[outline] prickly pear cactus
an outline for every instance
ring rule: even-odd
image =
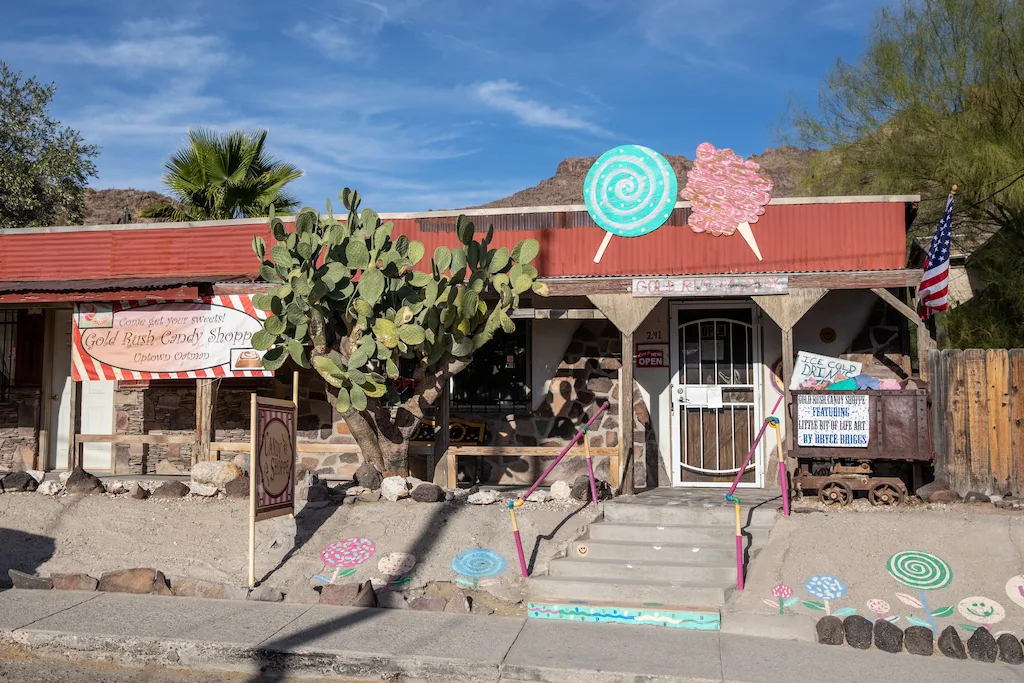
[[[332,389],[335,406],[344,416],[366,455],[383,458],[384,471],[402,470],[384,453],[367,452],[368,445],[393,450],[394,437],[401,435],[406,443],[422,418],[422,409],[437,399],[436,387],[467,365],[474,351],[488,342],[499,328],[511,333],[515,329],[511,315],[526,291],[546,295],[546,287],[537,281],[538,271],[531,263],[539,253],[539,244],[532,239],[519,242],[514,249],[490,247],[493,227],[477,242],[473,223],[461,215],[455,228],[461,247],[438,247],[431,258],[429,270],[421,264],[426,256],[424,245],[403,235],[393,239],[393,223],[383,223],[374,211],[360,208],[360,194],[346,188],[339,196],[349,214],[344,222],[334,219],[329,201],[327,219],[309,207],[299,212],[292,232],[271,211],[270,228],[276,244],[268,250],[262,237],[253,239],[253,250],[261,261],[260,275],[273,286],[268,294],[254,297],[254,304],[271,314],[251,342],[254,348],[267,351],[262,364],[272,370],[281,367],[289,357],[302,367],[313,367]],[[416,362],[415,395],[395,410],[381,410],[403,358]],[[376,444],[363,444],[372,437]]]

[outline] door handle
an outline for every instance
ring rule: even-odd
[[[52,395],[52,400],[57,401],[60,399],[60,396],[55,394],[56,395]]]

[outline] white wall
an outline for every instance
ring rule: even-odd
[[[532,320],[531,345],[532,366],[531,375],[532,399],[532,410],[536,410],[542,405],[556,371],[564,356],[568,346],[580,324],[580,320],[544,319]]]
[[[670,486],[672,469],[671,460],[671,416],[670,408],[671,368],[639,368],[634,366],[634,377],[640,389],[651,416],[651,422],[656,434],[660,455],[662,460],[661,469],[668,473]],[[666,365],[670,356],[670,320],[668,300],[662,300],[651,312],[634,334],[634,344],[657,343],[663,344],[669,353],[666,357]],[[624,351],[623,363],[630,361],[633,350]],[[656,483],[651,481],[648,485],[652,486]]]

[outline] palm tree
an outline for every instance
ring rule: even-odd
[[[267,216],[272,204],[277,212],[286,212],[298,206],[297,200],[283,191],[284,185],[304,175],[300,169],[272,158],[265,153],[266,130],[234,131],[221,135],[210,129],[201,128],[188,131],[189,144],[177,152],[165,166],[163,181],[170,189],[176,201],[156,205],[144,211],[143,216],[181,221],[215,220]]]

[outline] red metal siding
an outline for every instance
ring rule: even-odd
[[[904,205],[899,202],[772,205],[752,228],[765,260],[759,262],[740,235],[721,237],[693,233],[687,226],[667,225],[649,235],[631,239],[614,237],[599,265],[592,260],[605,234],[601,229],[589,226],[570,227],[576,220],[568,214],[546,214],[543,222],[512,211],[503,217],[475,217],[479,232],[492,222],[508,227],[496,231],[492,246],[512,246],[516,241],[532,237],[542,244],[537,266],[542,276],[600,276],[877,270],[901,269],[905,264]],[[0,280],[65,280],[124,277],[257,275],[258,264],[250,248],[252,237],[258,233],[271,241],[265,221],[250,224],[171,229],[118,230],[0,235]],[[424,242],[429,256],[438,245],[458,243],[447,219],[397,219],[395,232]]]

